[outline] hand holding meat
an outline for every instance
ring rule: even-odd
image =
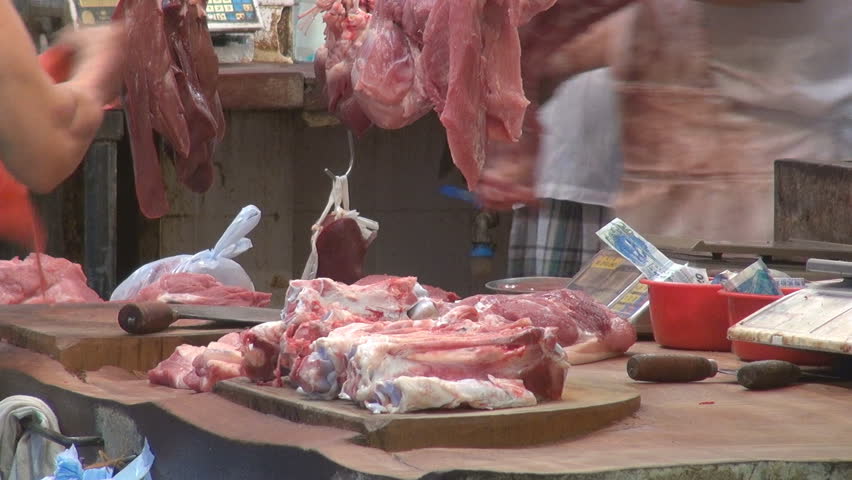
[[[57,48],[67,48],[72,59],[72,77],[68,80],[81,90],[94,95],[101,104],[105,105],[116,99],[119,95],[122,83],[122,75],[125,62],[126,42],[126,35],[122,23],[116,23],[112,25],[82,29],[75,31],[68,31],[61,35],[57,44]]]

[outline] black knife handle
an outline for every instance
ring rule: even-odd
[[[740,368],[737,373],[737,380],[739,384],[751,390],[763,390],[787,386],[797,381],[801,377],[802,373],[799,367],[793,363],[777,360],[764,360],[750,363]]]
[[[692,355],[658,354],[639,354],[631,357],[627,363],[627,373],[633,380],[659,382],[689,382],[698,381],[715,376],[718,370],[716,362],[703,357]]]

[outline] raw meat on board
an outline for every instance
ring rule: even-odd
[[[153,283],[142,289],[132,300],[136,302],[153,301],[172,303],[218,306],[232,306],[267,307],[272,299],[270,293],[252,291],[239,287],[223,285],[211,275],[191,273],[178,273],[162,276]]]

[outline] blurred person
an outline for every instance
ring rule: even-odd
[[[599,249],[601,244],[595,233],[612,218],[612,207],[619,189],[622,163],[619,122],[614,85],[608,69],[602,68],[582,73],[560,85],[539,112],[539,119],[542,126],[541,147],[537,164],[536,205],[517,208],[514,212],[508,254],[509,277],[538,276],[572,277]]]
[[[506,208],[516,202],[533,202],[532,181],[539,140],[535,104],[547,97],[543,85],[594,68],[610,64],[616,79],[621,110],[624,159],[622,186],[614,213],[642,233],[710,240],[765,242],[773,239],[773,161],[784,158],[835,163],[852,156],[852,35],[852,2],[845,0],[643,0],[598,23],[585,34],[587,50],[578,49],[576,40],[553,56],[554,44],[525,42],[524,56],[550,59],[540,73],[525,68],[525,86],[532,101],[521,142],[514,145],[494,145],[478,193],[487,207]],[[552,15],[568,15],[577,2],[558,0],[556,7],[540,15],[549,15],[550,24],[559,25]]]

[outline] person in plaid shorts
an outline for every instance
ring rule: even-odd
[[[533,276],[571,277],[602,247],[595,232],[613,218],[611,208],[619,191],[622,166],[622,154],[620,146],[620,126],[615,87],[607,67],[578,74],[560,85],[550,100],[538,113],[543,131],[537,175],[536,194],[539,200],[536,206],[519,206],[514,209],[508,256],[508,273],[510,277]]]

